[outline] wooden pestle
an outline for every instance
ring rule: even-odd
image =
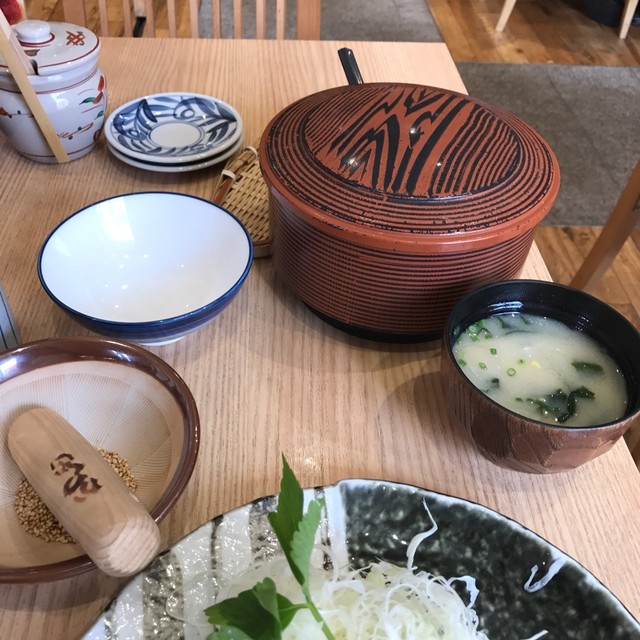
[[[8,447],[14,459],[35,490],[68,533],[79,543],[90,558],[104,572],[113,576],[128,576],[144,568],[158,552],[160,544],[160,534],[158,526],[146,509],[130,492],[124,483],[105,459],[77,430],[58,414],[48,409],[39,408],[26,411],[13,422],[8,431]]]

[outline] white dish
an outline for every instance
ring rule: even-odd
[[[479,592],[475,606],[481,626],[492,640],[539,638],[554,640],[640,640],[640,625],[610,591],[581,565],[553,545],[516,522],[479,504],[412,486],[383,481],[354,479],[306,491],[306,498],[324,498],[323,524],[316,539],[332,547],[332,556],[337,563],[360,568],[377,559],[404,566],[409,540],[437,523],[438,530],[419,545],[416,555],[417,567],[445,577],[472,576]],[[204,640],[212,630],[201,611],[215,601],[216,586],[251,568],[256,562],[277,560],[283,556],[266,516],[275,506],[275,499],[268,496],[209,521],[161,554],[117,595],[83,638],[87,640],[107,640],[113,638],[183,638]]]
[[[181,164],[203,160],[226,150],[238,142],[243,132],[242,118],[235,108],[218,98],[192,93],[163,93],[141,97],[120,106],[108,117],[104,128],[105,136],[110,145],[123,154],[134,159],[162,164]]]
[[[203,160],[193,162],[178,164],[160,164],[152,162],[146,162],[132,158],[114,148],[111,144],[107,143],[107,147],[114,156],[121,161],[131,166],[149,171],[168,173],[176,173],[193,171],[207,168],[224,161],[229,158],[241,148],[243,142],[242,138],[230,148],[219,154]]]

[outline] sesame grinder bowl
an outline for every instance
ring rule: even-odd
[[[351,333],[373,339],[410,342],[440,337],[450,309],[464,294],[481,285],[516,276],[527,258],[537,225],[550,210],[559,189],[559,167],[551,148],[536,131],[513,114],[468,96],[439,88],[409,84],[365,83],[337,87],[304,97],[278,113],[265,128],[260,145],[261,170],[268,186],[273,259],[277,273],[308,307],[332,324]]]

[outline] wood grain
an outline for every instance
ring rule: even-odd
[[[584,65],[633,66],[640,64],[640,27],[631,27],[627,39],[619,39],[618,29],[600,24],[585,13],[582,0],[518,0],[503,32],[497,32],[495,28],[505,0],[427,0],[443,37],[455,61],[578,64]]]
[[[172,345],[152,348],[183,377],[196,398],[202,422],[201,450],[194,474],[185,492],[161,526],[164,546],[171,544],[209,518],[278,489],[281,453],[285,453],[304,486],[332,483],[347,477],[380,478],[410,483],[477,501],[521,522],[568,552],[599,577],[637,617],[640,613],[640,585],[637,580],[640,552],[640,476],[623,441],[608,453],[571,473],[538,477],[502,469],[485,460],[450,419],[440,376],[440,343],[394,346],[370,343],[345,335],[323,323],[289,292],[275,274],[271,259],[256,261],[237,299],[215,322]],[[319,89],[345,84],[336,51],[342,45],[354,49],[365,80],[418,82],[459,90],[464,88],[444,44],[343,42],[104,39],[100,61],[109,82],[111,108],[144,93],[187,90],[215,94],[235,105],[244,116],[248,140],[254,140],[277,111],[296,99]],[[85,332],[53,305],[39,285],[35,267],[38,249],[53,226],[83,205],[115,193],[151,189],[180,191],[209,198],[216,184],[216,170],[183,175],[150,173],[123,165],[110,156],[103,144],[79,162],[45,167],[19,157],[4,141],[0,141],[0,205],[4,218],[0,236],[3,249],[0,276],[25,341]],[[123,582],[91,573],[58,585],[0,586],[0,637],[77,638]],[[536,245],[521,275],[540,278],[550,277]]]

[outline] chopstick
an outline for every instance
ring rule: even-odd
[[[64,163],[69,161],[68,155],[64,149],[28,77],[35,74],[33,66],[19,44],[16,37],[3,12],[0,9],[0,52],[5,60],[13,78],[18,86],[47,143],[51,149],[59,163]]]
[[[8,22],[3,12],[0,9],[0,29],[10,44],[16,54],[20,64],[24,68],[24,72],[28,75],[35,75],[35,70],[30,60],[25,52],[20,45],[18,41],[15,33]],[[5,53],[4,48],[1,53]]]

